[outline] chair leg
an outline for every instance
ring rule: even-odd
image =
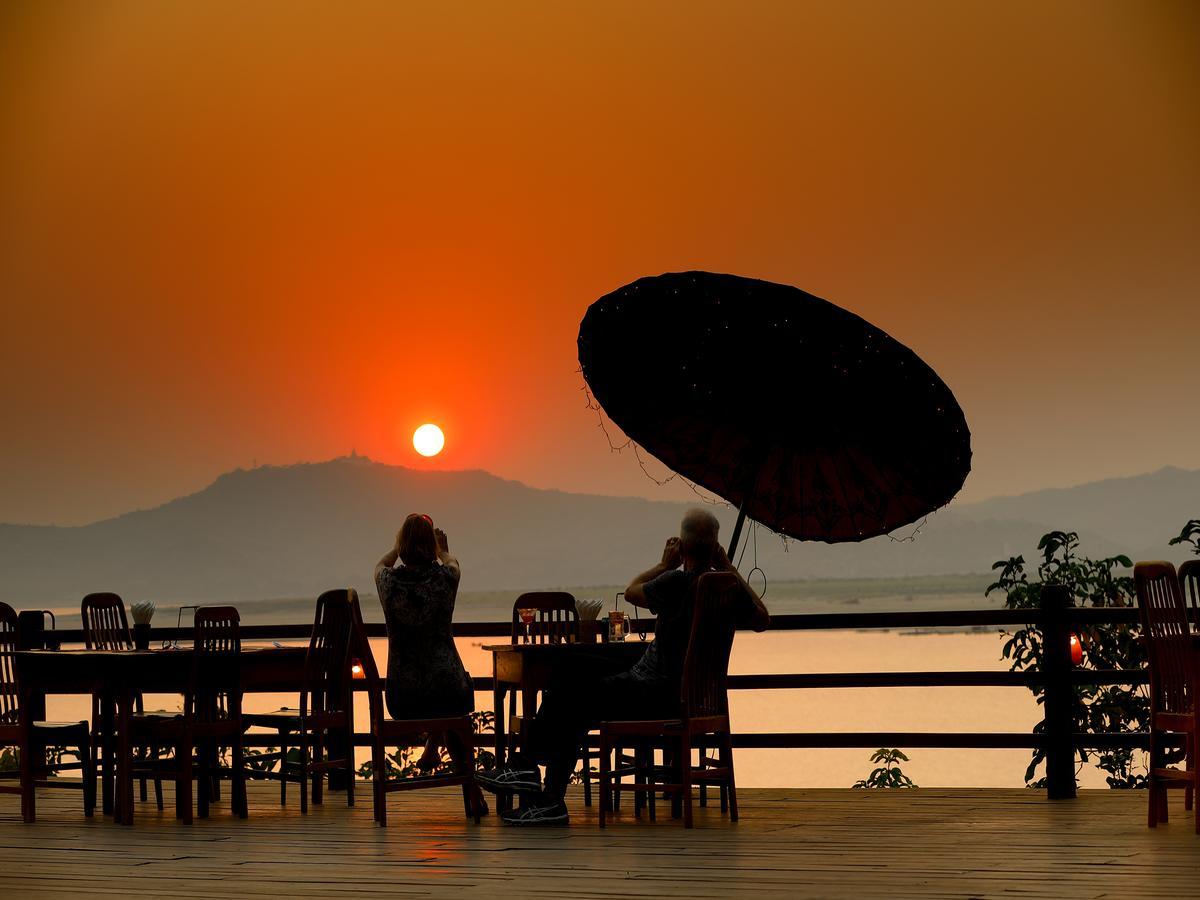
[[[591,758],[590,749],[585,745],[581,755],[582,767],[581,776],[583,784],[584,794],[584,806],[590,808],[592,805],[592,781],[589,762]],[[590,743],[590,739],[585,737],[585,742]]]
[[[286,730],[281,728],[279,731],[280,757],[280,805],[286,805],[287,787],[287,757],[288,751],[287,740],[288,736]]]
[[[386,827],[386,792],[385,788],[386,770],[384,759],[384,746],[376,738],[372,745],[372,780],[374,813],[375,821],[382,827]]]
[[[19,768],[20,774],[21,806],[22,818],[25,823],[34,823],[36,819],[36,809],[34,780],[35,774],[29,751],[32,741],[28,741],[20,754]],[[29,734],[28,730],[24,733]]]
[[[1148,801],[1147,826],[1154,829],[1157,825],[1157,818],[1158,806],[1157,793],[1159,789],[1158,782],[1154,771],[1157,764],[1157,739],[1158,735],[1152,722],[1151,725],[1148,748],[1147,766],[1148,770],[1147,779],[1147,793]]]
[[[198,818],[203,819],[208,818],[211,795],[211,774],[209,750],[207,743],[202,743],[198,748],[197,757],[200,762],[196,776],[196,788],[197,792],[196,803],[197,808],[196,813]]]
[[[632,749],[634,770],[633,775],[633,782],[635,786],[646,784],[645,768],[646,759],[643,747],[636,744]],[[635,790],[633,795],[635,819],[642,819],[642,812],[646,804],[646,798],[643,792]],[[621,753],[618,748],[617,753]]]
[[[722,785],[722,802],[721,806],[723,813],[726,808],[726,794],[728,798],[728,809],[731,822],[738,822],[738,809],[737,805],[734,760],[731,735],[727,733],[721,736],[720,765],[728,771],[727,784]]]
[[[620,809],[621,797],[622,791],[618,790],[611,793],[611,801],[612,805],[610,811],[615,812]],[[618,767],[621,765],[622,755],[623,749],[620,744],[615,744],[612,749],[612,754]],[[622,776],[614,776],[616,784],[620,785],[622,781]]]
[[[232,767],[231,780],[232,804],[233,810],[240,818],[244,819],[248,818],[248,800],[246,782],[246,773],[244,757],[244,749],[240,731],[232,735],[231,762]]]
[[[671,812],[672,818],[677,819],[683,817],[683,809],[682,794],[679,792],[674,792],[669,795],[671,802]],[[678,761],[678,755],[671,759],[668,759],[666,750],[664,753],[664,765],[673,768],[676,772],[681,772],[682,763]],[[678,754],[678,746],[670,752]],[[664,791],[664,800],[667,796]],[[683,783],[681,778],[678,783]]]
[[[325,743],[325,734],[323,729],[316,729],[313,733],[313,742],[312,761],[314,765],[323,762],[327,755],[327,749]],[[311,797],[313,805],[321,805],[323,800],[324,776],[322,770],[317,770],[310,773],[311,787]]]
[[[598,813],[599,821],[599,826],[602,830],[606,825],[606,816],[610,806],[612,790],[612,783],[610,751],[608,735],[601,727],[599,743],[599,809]]]
[[[153,745],[150,749],[152,764],[156,773],[153,780],[156,804],[157,809],[161,812],[164,808],[161,777],[157,773],[158,766],[161,756],[161,747],[158,745]]]
[[[688,829],[693,827],[692,761],[690,737],[685,731],[680,744],[679,761],[680,783],[682,787],[682,799],[684,827]]]
[[[95,756],[90,739],[85,731],[84,735],[81,740],[80,753],[81,763],[83,768],[82,775],[83,780],[82,784],[85,816],[92,817],[95,811],[97,788],[97,777]]]
[[[646,769],[645,782],[651,789],[644,792],[646,796],[650,822],[656,822],[656,816],[657,793],[653,788],[656,782],[653,770],[656,764],[655,753],[655,749],[652,745],[648,747],[647,758],[648,763]]]
[[[355,806],[355,748],[352,722],[347,731],[345,749],[347,756],[345,771],[347,799],[347,806],[351,807]]]
[[[1196,735],[1190,732],[1185,735],[1185,745],[1186,749],[1185,758],[1185,769],[1188,771],[1194,771],[1196,767],[1195,750]],[[1194,797],[1194,788],[1193,783],[1189,783],[1185,789],[1185,811],[1190,811],[1193,809]]]
[[[193,825],[193,746],[190,740],[186,740],[175,750],[179,756],[176,785],[177,807],[182,814],[183,824],[188,825]]]
[[[308,810],[309,753],[309,744],[308,735],[302,731],[299,738],[300,759],[299,770],[299,785],[301,804],[301,814],[307,814]]]

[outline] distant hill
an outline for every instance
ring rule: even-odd
[[[319,463],[232,471],[203,490],[157,507],[78,527],[0,525],[0,598],[17,605],[73,605],[87,591],[114,590],[129,600],[151,599],[163,604],[310,596],[329,586],[350,585],[370,594],[374,562],[387,550],[402,519],[410,511],[429,512],[445,530],[464,565],[464,590],[485,590],[621,583],[656,560],[664,538],[675,532],[685,504],[539,490],[480,471],[418,471],[353,457]],[[1031,558],[1038,536],[1053,527],[1078,530],[1087,553],[1182,558],[1167,542],[1189,517],[1200,516],[1200,471],[1165,469],[1151,474],[950,507],[932,516],[914,540],[904,543],[880,537],[858,545],[788,544],[763,531],[757,541],[758,561],[772,579],[878,577],[986,572],[994,560],[1021,552]],[[735,515],[719,507],[723,538],[728,536]]]
[[[977,522],[1020,519],[1040,523],[1074,523],[1071,527],[1101,535],[1133,558],[1163,558],[1168,554],[1167,541],[1179,533],[1185,522],[1200,515],[1200,471],[1166,467],[1150,474],[1103,480],[1069,488],[1048,489],[1011,497],[1002,497],[956,507],[957,511]]]

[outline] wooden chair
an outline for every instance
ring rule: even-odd
[[[1168,821],[1167,788],[1184,786],[1193,796],[1200,783],[1195,763],[1197,739],[1200,735],[1200,704],[1197,700],[1200,689],[1200,658],[1188,623],[1186,606],[1175,567],[1170,562],[1139,562],[1133,570],[1144,641],[1149,652],[1151,723],[1148,774],[1148,827]],[[1169,768],[1158,765],[1164,733],[1183,733],[1186,741],[1185,769]],[[1200,804],[1195,804],[1195,830],[1200,834]]]
[[[91,742],[89,725],[86,721],[68,722],[30,721],[22,713],[15,671],[15,653],[18,648],[18,615],[9,604],[0,603],[0,746],[16,747],[20,758],[18,772],[0,772],[0,793],[20,793],[22,818],[26,823],[34,822],[36,817],[35,789],[39,787],[74,788],[82,790],[85,816],[93,816],[96,799],[96,768]],[[76,747],[80,763],[61,765],[49,762],[46,755],[47,746],[59,748]],[[83,772],[80,783],[49,777],[54,773],[77,767]],[[16,786],[3,782],[17,780]]]
[[[613,792],[630,791],[649,795],[651,818],[654,814],[653,798],[658,791],[673,796],[681,807],[685,828],[693,827],[693,784],[713,784],[725,787],[731,821],[738,821],[738,814],[727,693],[728,663],[736,627],[736,611],[743,602],[742,587],[733,573],[713,573],[702,574],[695,589],[693,616],[681,687],[681,716],[677,718],[631,721],[608,721],[600,723],[599,827],[605,826]],[[632,784],[614,783],[610,760],[616,743],[635,746],[635,779]],[[710,761],[702,749],[699,766],[692,763],[692,750],[711,744],[717,746],[718,758]],[[662,767],[653,765],[654,748],[663,748],[667,760]]]
[[[1179,566],[1178,574],[1182,592],[1189,604],[1192,612],[1193,631],[1200,631],[1200,559],[1187,560]]]
[[[301,791],[301,813],[307,813],[309,784],[311,778],[312,803],[321,804],[323,799],[323,778],[326,772],[342,770],[346,781],[347,805],[354,806],[354,755],[351,683],[349,651],[353,635],[353,607],[358,595],[353,589],[338,589],[323,592],[317,600],[313,629],[304,665],[303,684],[298,708],[283,708],[275,712],[243,714],[242,720],[246,728],[263,727],[277,730],[281,751],[256,757],[256,761],[279,762],[279,772],[252,770],[250,777],[280,780],[280,804],[286,804],[286,786],[289,781],[299,783]],[[302,758],[298,764],[288,760],[289,745],[294,743]],[[332,759],[330,740],[332,736],[342,757]]]
[[[566,592],[531,592],[520,595],[514,603],[512,617],[512,643],[523,643],[525,635],[525,626],[520,618],[519,609],[536,609],[536,617],[529,627],[530,642],[538,644],[573,642],[579,639],[579,621],[574,596]]]
[[[244,820],[248,815],[240,669],[240,615],[235,607],[199,607],[195,612],[193,662],[185,694],[183,713],[169,718],[158,715],[135,715],[130,722],[130,739],[174,745],[175,759],[163,762],[159,768],[170,767],[176,782],[176,816],[189,825],[192,821],[192,779],[197,783],[197,816],[208,818],[210,802],[214,797],[213,787],[221,771],[219,761],[221,747],[230,747],[231,765],[227,772],[232,781],[232,811]],[[125,784],[123,797],[131,794],[131,787]]]
[[[461,785],[465,814],[479,824],[481,810],[475,805],[474,768],[464,773],[424,775],[410,778],[389,780],[387,776],[385,748],[390,746],[410,747],[424,744],[426,736],[433,733],[453,734],[473,754],[474,732],[470,717],[465,715],[430,719],[398,720],[389,718],[385,710],[383,687],[365,629],[356,593],[352,602],[354,627],[353,648],[362,668],[369,702],[372,763],[373,806],[375,820],[382,828],[387,826],[387,794],[392,792]]]
[[[112,593],[93,593],[85,596],[81,603],[81,617],[86,649],[103,650],[134,650],[134,645],[128,625],[124,604],[119,595]],[[111,703],[100,696],[92,695],[92,714],[93,732],[100,752],[105,791],[111,782],[114,732],[113,726],[114,714]],[[147,776],[159,754],[159,748],[155,746],[139,748],[139,757],[135,763],[139,777],[139,793],[141,801],[147,801]],[[138,715],[171,718],[178,714],[171,711],[145,711],[143,696],[139,693],[134,696],[135,711]],[[163,810],[161,778],[154,778],[155,799],[158,810]]]

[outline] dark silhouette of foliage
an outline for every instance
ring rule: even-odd
[[[1004,591],[1007,609],[1039,608],[1043,586],[1050,584],[1066,585],[1076,606],[1107,607],[1129,607],[1136,604],[1132,578],[1117,572],[1133,567],[1131,559],[1121,555],[1096,560],[1078,555],[1078,535],[1074,532],[1054,531],[1044,535],[1037,546],[1042,555],[1032,579],[1022,555],[994,563],[999,577],[985,592]],[[1149,725],[1149,698],[1145,687],[1084,685],[1075,687],[1075,732],[1147,732]],[[1143,667],[1147,659],[1138,639],[1139,627],[1127,625],[1094,625],[1077,631],[1083,653],[1082,667],[1096,669]],[[1144,753],[1122,748],[1096,752],[1080,749],[1079,768],[1090,762],[1105,773],[1110,788],[1145,787]],[[1012,633],[1004,632],[1003,658],[1011,660],[1011,671],[1041,671],[1044,657],[1040,630],[1026,627]],[[1037,778],[1037,770],[1045,760],[1045,751],[1037,748],[1023,777],[1029,787],[1044,787],[1044,778]],[[1039,704],[1044,704],[1044,687],[1031,688]],[[1044,721],[1035,726],[1035,734],[1044,731]]]
[[[442,747],[439,760],[431,770],[422,773],[417,766],[417,759],[423,746],[401,747],[385,755],[386,776],[389,780],[411,778],[423,775],[444,774],[452,771],[452,761],[446,749]],[[488,733],[493,731],[495,718],[493,711],[478,711],[470,714],[475,733]],[[477,769],[488,769],[495,765],[494,753],[478,746],[475,750],[475,765]],[[372,779],[372,763],[368,760],[360,765],[357,771],[359,778]]]
[[[1185,525],[1178,536],[1168,541],[1171,546],[1187,543],[1191,545],[1193,553],[1200,556],[1200,519],[1191,519]]]
[[[904,774],[897,763],[906,762],[910,759],[899,749],[880,748],[871,755],[871,762],[877,765],[866,778],[855,783],[852,787],[869,789],[880,788],[918,788],[911,778]]]

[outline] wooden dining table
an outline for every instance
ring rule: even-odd
[[[492,653],[495,721],[495,743],[496,765],[503,764],[506,753],[508,725],[505,719],[505,700],[509,692],[516,691],[520,695],[522,715],[529,716],[535,712],[539,692],[585,671],[602,674],[613,674],[626,670],[635,664],[650,644],[645,639],[604,642],[515,643],[483,645],[482,649]]]
[[[53,694],[84,694],[102,697],[101,709],[116,709],[116,785],[123,785],[123,796],[115,796],[112,761],[106,754],[102,761],[102,807],[105,814],[114,814],[117,823],[132,824],[133,799],[132,779],[123,777],[130,762],[129,725],[136,693],[184,693],[192,671],[193,651],[189,649],[165,649],[157,650],[19,650],[14,657],[23,710],[44,710],[44,697]],[[302,687],[304,662],[307,647],[243,646],[240,656],[240,676],[243,692],[298,692]],[[113,721],[101,722],[101,729],[113,730]]]

